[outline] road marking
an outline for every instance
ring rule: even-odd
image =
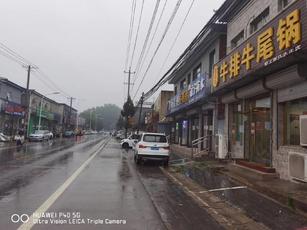
[[[36,213],[43,213],[47,211],[50,207],[61,195],[69,186],[78,176],[88,165],[99,152],[105,147],[108,142],[109,138],[103,144],[99,145],[98,149],[74,172],[54,193],[36,210],[34,212],[30,217],[28,222],[21,225],[18,229],[19,230],[29,230],[33,227],[35,223],[33,223],[33,214]],[[38,217],[37,220],[39,219]]]
[[[204,193],[213,192],[219,191],[234,190],[241,189],[245,189],[248,187],[246,186],[238,186],[234,187],[228,187],[224,188],[212,189],[198,192],[200,193]]]

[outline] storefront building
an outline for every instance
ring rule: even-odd
[[[25,108],[22,104],[22,96],[25,90],[24,88],[4,78],[0,78],[0,110],[1,108],[0,115],[0,132],[6,135],[12,136],[16,134],[19,129],[23,129],[25,112]]]
[[[69,106],[69,105],[62,103],[57,105],[59,106],[59,111],[60,119],[59,124],[62,132],[66,131],[67,130],[75,130],[77,125],[77,123],[78,111],[74,108]]]
[[[170,76],[169,83],[174,85],[174,97],[169,101],[167,117],[171,117],[173,121],[171,131],[171,136],[174,143],[180,145],[188,147],[192,147],[193,141],[205,137],[207,141],[200,143],[198,147],[203,150],[211,151],[215,152],[214,129],[214,115],[215,102],[214,98],[210,97],[211,91],[211,81],[213,66],[218,60],[225,56],[226,52],[226,25],[223,23],[216,23],[217,20],[208,23],[192,43],[193,45],[190,51],[183,54],[184,59],[179,61],[180,63]]]
[[[57,134],[61,132],[61,117],[59,105],[58,103],[43,95],[42,95],[34,90],[30,90],[30,99],[29,114],[30,112],[29,120],[29,124],[28,133],[30,134],[39,129],[44,130],[49,130],[56,134]]]
[[[229,51],[226,57],[218,62],[214,67],[212,81],[212,94],[218,98],[217,102],[224,107],[224,136],[225,150],[232,158],[244,159],[268,167],[274,167],[283,179],[289,179],[293,177],[294,167],[298,166],[291,163],[294,154],[303,158],[307,153],[307,149],[300,146],[300,132],[301,128],[299,122],[300,116],[307,113],[307,9],[305,0],[289,1],[272,1],[246,1],[246,4],[236,10],[235,14],[225,14],[225,21],[228,21],[227,30],[227,45]],[[296,163],[298,158],[294,155]]]

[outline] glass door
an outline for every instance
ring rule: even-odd
[[[271,98],[269,97],[255,100],[249,100],[246,104],[246,108],[248,113],[248,117],[246,127],[246,146],[245,150],[246,156],[250,161],[260,163],[270,167],[271,161]]]

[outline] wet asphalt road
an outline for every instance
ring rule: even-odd
[[[2,156],[3,162],[0,166],[0,229],[16,229],[24,225],[11,223],[11,214],[30,214],[34,213],[38,216],[42,210],[56,217],[50,218],[41,217],[39,224],[33,225],[33,229],[152,229],[222,229],[215,221],[177,186],[167,179],[156,164],[150,162],[138,167],[134,164],[132,150],[127,151],[121,149],[115,140],[99,136],[86,139],[77,144],[72,140],[67,140],[62,143],[54,143],[53,145],[37,143],[28,146],[28,150],[12,151],[14,157]],[[50,221],[60,220],[56,225]]]

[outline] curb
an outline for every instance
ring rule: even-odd
[[[217,197],[209,192],[192,180],[179,173],[173,173],[160,167],[161,171],[174,183],[181,187],[183,191],[204,209],[219,224],[226,229],[263,229],[270,229],[266,227],[266,226],[259,222],[257,222],[246,216],[242,210],[238,208],[232,206],[226,202],[221,200]],[[200,195],[200,191],[202,192]]]

